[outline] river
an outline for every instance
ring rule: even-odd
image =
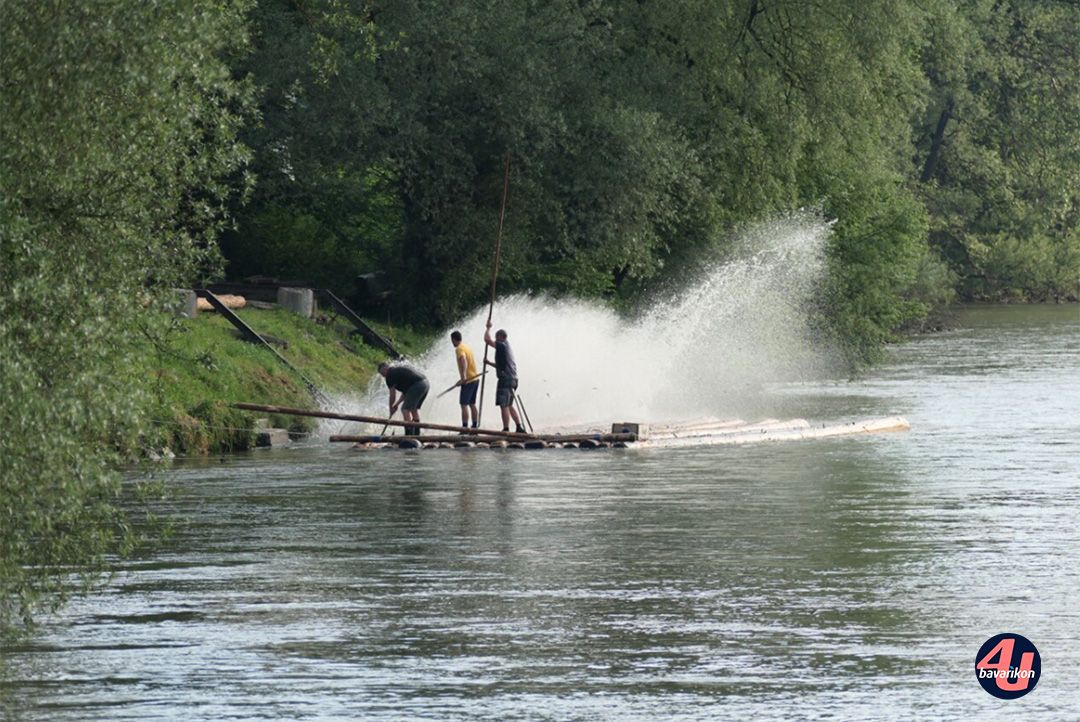
[[[1076,719],[1080,712],[1080,311],[1076,305],[965,308],[950,331],[920,337],[891,349],[887,362],[861,379],[792,384],[773,389],[790,413],[819,421],[901,413],[913,424],[911,432],[869,437],[682,450],[358,452],[322,444],[177,464],[168,481],[177,493],[169,508],[180,520],[174,537],[152,553],[119,563],[105,587],[49,618],[31,641],[5,650],[4,710],[14,720],[620,719]],[[979,645],[999,632],[1018,632],[1033,641],[1042,655],[1043,677],[1030,695],[1006,702],[985,693],[974,676]]]

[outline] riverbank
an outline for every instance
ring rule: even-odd
[[[180,319],[160,343],[152,345],[140,361],[138,371],[150,384],[150,412],[156,431],[145,447],[181,455],[201,455],[250,449],[256,445],[259,415],[230,408],[230,402],[245,401],[313,409],[319,407],[306,381],[325,394],[357,393],[368,386],[380,362],[387,358],[384,351],[365,344],[358,336],[350,335],[351,325],[333,313],[319,313],[311,320],[282,309],[243,308],[236,313],[261,335],[275,339],[275,348],[294,368],[289,368],[264,347],[244,341],[230,324],[216,313],[201,313],[191,319]],[[408,356],[426,348],[431,333],[374,323],[370,324]],[[288,430],[295,438],[315,428],[312,419],[269,416],[269,426]]]

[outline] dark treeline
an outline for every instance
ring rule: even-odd
[[[871,358],[891,333],[958,291],[967,298],[1076,296],[1080,271],[1080,5],[1064,0],[601,1],[573,0],[363,2],[344,0],[0,0],[0,632],[65,590],[72,571],[91,571],[136,540],[138,527],[117,511],[118,466],[152,443],[147,381],[132,369],[178,325],[165,312],[170,290],[226,273],[302,277],[349,294],[358,273],[383,269],[395,293],[398,315],[423,324],[443,323],[484,300],[507,151],[514,158],[501,290],[542,290],[603,298],[628,309],[654,285],[723,250],[741,225],[807,205],[836,220],[820,317],[854,362]]]
[[[384,270],[397,295],[397,311],[418,322],[447,322],[484,299],[500,197],[503,152],[513,154],[512,192],[502,290],[546,289],[631,303],[651,284],[732,240],[732,229],[774,213],[809,205],[838,220],[831,253],[833,267],[823,309],[830,326],[856,361],[870,357],[893,330],[959,290],[966,298],[1075,296],[1080,268],[1077,203],[1080,198],[1080,7],[1051,0],[930,0],[924,3],[852,0],[810,3],[769,0],[657,2],[303,2],[264,0],[251,11],[252,52],[237,59],[233,71],[259,86],[261,123],[244,131],[257,181],[251,202],[236,210],[237,228],[222,240],[230,274],[309,278],[349,294],[357,273]]]

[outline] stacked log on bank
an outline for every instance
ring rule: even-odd
[[[226,294],[217,297],[228,309],[237,309],[244,308],[247,304],[246,299],[242,296]],[[201,312],[214,311],[215,308],[210,301],[204,298],[198,298],[196,302],[197,306],[197,310]]]

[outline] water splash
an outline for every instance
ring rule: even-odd
[[[762,224],[740,236],[729,259],[704,268],[680,291],[658,300],[636,318],[626,318],[597,303],[582,300],[519,296],[498,299],[495,309],[495,328],[505,328],[516,357],[521,379],[519,393],[536,428],[597,421],[634,420],[660,421],[705,416],[728,417],[769,412],[770,402],[763,389],[773,383],[818,377],[829,365],[832,355],[815,343],[807,315],[825,272],[825,247],[831,226],[813,214],[801,214]],[[422,413],[424,420],[456,424],[460,417],[456,390],[437,400],[434,396],[458,380],[449,330],[414,364],[430,378],[433,387]],[[487,310],[484,306],[455,325],[480,361],[485,350],[482,339]],[[386,388],[378,377],[358,405],[367,413],[386,414]],[[486,427],[498,423],[491,373],[483,413]]]

